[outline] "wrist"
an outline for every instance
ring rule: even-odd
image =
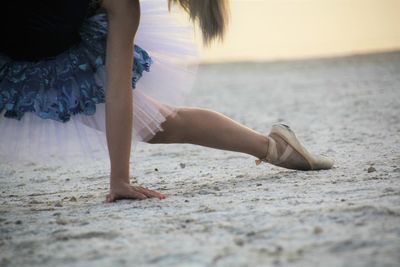
[[[110,187],[119,186],[117,185],[126,184],[130,184],[130,180],[129,176],[111,176],[110,181]]]

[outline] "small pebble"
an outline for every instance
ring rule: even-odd
[[[15,223],[15,224],[20,225],[22,224],[22,221],[21,220],[17,220]]]
[[[368,173],[371,173],[376,171],[376,169],[374,167],[370,166],[367,170]]]
[[[186,164],[184,163],[180,163],[180,166],[183,170],[186,166]]]
[[[251,236],[255,236],[256,234],[256,232],[252,231],[250,232],[249,232],[245,235],[249,237]]]
[[[158,172],[159,171],[158,168],[156,168],[153,170]]]
[[[318,235],[322,233],[323,231],[323,229],[321,228],[322,227],[316,226],[313,231],[314,234]]]
[[[243,239],[239,238],[234,238],[234,243],[239,246],[243,246],[244,244],[244,243]]]
[[[184,202],[189,202],[189,200],[185,199]]]
[[[57,224],[60,225],[64,225],[68,224],[68,221],[66,219],[62,218],[57,218],[56,221]]]
[[[389,188],[385,188],[384,191],[384,193],[388,193],[395,192],[395,189],[394,189],[390,187]]]

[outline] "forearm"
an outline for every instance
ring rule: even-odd
[[[132,102],[132,75],[133,53],[133,42],[139,20],[139,8],[138,1],[134,0],[121,0],[117,1],[104,1],[109,4],[108,9],[108,15],[109,25],[107,41],[106,62],[107,79],[106,90],[106,126],[107,140],[111,166],[111,174],[110,178],[111,185],[118,183],[125,182],[129,183],[129,165],[131,148],[133,111]]]
[[[119,88],[122,92],[117,96],[106,95],[106,120],[107,140],[111,166],[111,183],[116,181],[119,182],[129,182],[129,166],[131,146],[132,130],[132,95],[131,88],[127,88],[130,90],[123,90],[123,88]]]

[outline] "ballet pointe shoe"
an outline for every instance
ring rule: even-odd
[[[308,170],[323,170],[330,169],[334,166],[334,161],[326,157],[312,154],[303,147],[291,129],[286,125],[283,124],[273,125],[271,132],[267,137],[269,141],[266,157],[263,159],[256,160],[256,165],[258,165],[262,162],[267,162],[274,165],[285,168],[290,169],[307,171]]]

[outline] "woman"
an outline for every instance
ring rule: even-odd
[[[129,165],[132,140],[140,140],[152,143],[189,143],[214,148],[241,152],[258,157],[257,164],[263,161],[289,169],[308,170],[330,169],[333,165],[333,161],[324,157],[312,155],[301,145],[292,131],[286,125],[275,125],[267,137],[213,111],[189,107],[175,107],[164,95],[179,95],[184,82],[168,88],[165,83],[158,83],[159,90],[149,96],[145,86],[139,90],[131,90],[145,79],[154,59],[140,46],[133,46],[140,22],[141,12],[139,0],[105,0],[101,1],[77,0],[55,1],[51,0],[33,1],[16,0],[6,4],[2,11],[1,31],[4,38],[0,46],[0,110],[3,114],[0,120],[1,152],[2,159],[10,159],[15,154],[25,153],[25,146],[19,146],[23,140],[29,140],[29,145],[38,143],[44,132],[50,132],[41,147],[48,147],[45,152],[51,154],[60,147],[64,147],[58,154],[66,157],[68,149],[76,143],[79,148],[85,147],[92,155],[94,150],[90,147],[103,143],[86,133],[89,127],[94,137],[99,138],[98,131],[105,132],[111,166],[110,177],[110,191],[106,199],[110,202],[122,199],[166,198],[163,194],[143,187],[131,185],[129,179]],[[226,0],[169,0],[168,5],[178,4],[189,13],[191,20],[199,23],[205,44],[217,38],[222,39],[227,24],[228,4]],[[177,59],[188,52],[182,46],[174,51]],[[178,72],[171,66],[166,69],[166,75]],[[167,34],[175,37],[176,28],[169,28]],[[161,52],[166,45],[162,42],[157,45]],[[37,152],[36,148],[28,154],[29,158]],[[68,132],[73,133],[65,138],[59,137]],[[185,76],[185,72],[181,71],[178,76]],[[153,76],[153,81],[162,76]]]

